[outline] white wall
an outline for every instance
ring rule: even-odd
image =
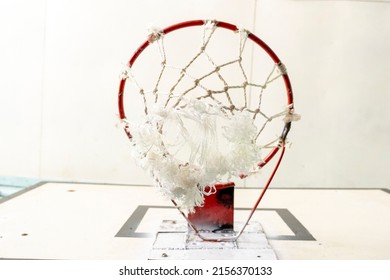
[[[299,1],[265,0],[258,5],[258,30],[266,40],[278,51],[282,52],[294,85],[297,109],[303,116],[302,121],[294,126],[290,137],[293,144],[280,171],[286,175],[278,176],[278,183],[283,186],[348,187],[390,187],[388,172],[390,149],[390,119],[386,110],[390,102],[390,52],[390,2],[376,1]]]
[[[18,1],[0,1],[0,175],[21,174],[28,176],[36,176],[39,172],[39,163],[41,140],[41,122],[43,77],[42,72],[44,61],[44,30],[45,26],[44,1],[30,1],[20,0]]]
[[[290,135],[291,146],[276,178],[274,186],[287,187],[388,187],[389,146],[390,120],[385,112],[390,101],[389,71],[390,65],[390,22],[390,3],[378,1],[240,0],[168,0],[164,1],[94,0],[1,0],[0,6],[0,176],[8,175],[115,183],[149,184],[151,179],[133,163],[129,154],[127,140],[122,131],[116,127],[118,76],[122,66],[145,38],[148,28],[153,25],[164,26],[188,19],[213,18],[242,25],[253,31],[267,42],[287,65],[295,93],[296,109],[302,116],[302,120],[294,125]]]

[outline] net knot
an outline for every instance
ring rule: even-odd
[[[240,25],[235,26],[237,27],[237,32],[239,32],[242,39],[245,38],[247,38],[250,32],[242,26]]]
[[[152,43],[160,39],[163,35],[163,30],[161,28],[157,27],[152,27],[149,29],[149,33],[148,38],[149,43]]]
[[[295,113],[294,109],[289,109],[291,110],[288,110],[283,120],[286,123],[294,121],[299,121],[301,119],[301,115],[300,115],[296,113]]]
[[[125,80],[130,78],[132,77],[131,73],[131,69],[129,65],[126,65],[124,69],[123,68],[119,76],[119,77],[121,80]]]
[[[204,27],[206,30],[209,29],[214,29],[216,27],[217,21],[215,20],[207,20],[204,25]]]
[[[279,70],[282,75],[283,75],[287,74],[287,70],[286,66],[282,63],[281,62],[277,65]]]
[[[215,194],[217,191],[215,185],[211,185],[213,186],[208,186],[204,187],[202,191],[204,195],[209,196]]]

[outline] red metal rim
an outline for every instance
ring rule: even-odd
[[[278,65],[282,65],[281,61],[274,51],[262,40],[253,33],[249,32],[248,37],[251,40],[267,53],[274,63]],[[203,20],[192,20],[178,23],[170,26],[163,29],[162,32],[165,35],[177,30],[189,27],[200,26],[204,25],[207,21]],[[124,92],[126,81],[126,79],[122,79],[120,82],[118,96],[118,103],[119,115],[120,119],[126,119],[126,116],[123,103],[124,99]],[[292,108],[293,104],[293,93],[291,83],[287,72],[282,75],[286,91],[287,101],[286,105]],[[144,50],[151,44],[149,40],[147,40],[141,44],[130,59],[127,65],[131,68],[137,59]],[[281,147],[277,146],[270,151],[258,165],[260,168],[266,165],[275,155]],[[235,25],[226,22],[220,21],[215,21],[216,26],[222,28],[230,30],[234,32],[239,31],[239,28]],[[289,123],[283,128],[282,135],[287,127],[287,134],[290,127],[291,123]],[[128,136],[130,137],[129,133],[127,132]],[[245,178],[245,175],[241,176]]]

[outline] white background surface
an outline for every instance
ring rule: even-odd
[[[20,176],[116,183],[149,184],[151,179],[136,166],[129,155],[126,136],[116,127],[118,76],[123,66],[146,36],[148,28],[154,25],[164,27],[180,21],[195,19],[216,19],[242,25],[251,30],[271,46],[287,66],[295,94],[296,109],[303,119],[294,125],[289,138],[293,144],[288,151],[274,184],[279,187],[388,187],[389,145],[390,119],[387,112],[390,101],[390,86],[388,82],[390,70],[390,4],[386,1],[358,1],[230,0],[163,1],[87,0],[78,1],[52,0],[0,0],[0,176]]]

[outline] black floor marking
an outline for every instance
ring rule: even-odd
[[[313,236],[303,225],[288,209],[282,208],[263,208],[256,211],[275,211],[295,235],[281,235],[269,236],[268,238],[272,240],[291,240],[310,241],[314,241],[316,240]],[[150,238],[154,236],[154,233],[141,232],[137,232],[137,229],[145,215],[149,209],[176,209],[172,206],[159,206],[143,205],[139,205],[124,224],[118,232],[115,237],[142,238]],[[250,210],[250,208],[237,208],[234,210]]]

